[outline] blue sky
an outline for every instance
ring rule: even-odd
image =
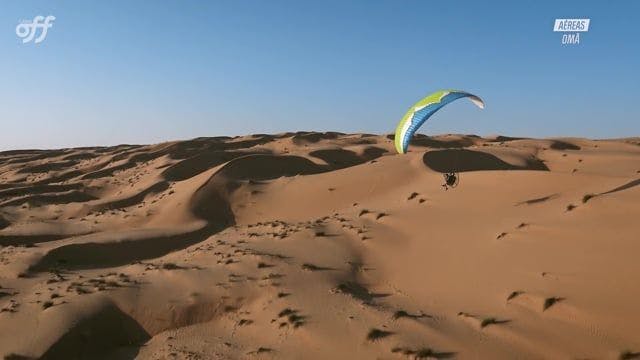
[[[640,92],[640,1],[628,0],[608,2],[507,1],[503,2],[378,0],[302,1],[266,0],[214,1],[20,1],[4,1],[0,5],[0,149],[40,148],[156,142],[196,137],[305,130],[381,133],[391,132],[408,107],[428,93],[443,88],[460,88],[481,96],[488,106],[482,112],[464,100],[450,105],[434,116],[420,131],[424,133],[465,133],[534,136],[581,136],[598,138],[640,135],[640,108],[635,102]],[[19,22],[40,15],[53,15],[57,18],[42,44],[23,44],[14,31]],[[554,18],[591,18],[590,31],[582,34],[580,45],[561,45],[561,33],[552,32]]]

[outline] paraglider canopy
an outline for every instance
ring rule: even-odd
[[[466,97],[481,109],[484,109],[484,101],[477,96],[464,91],[454,90],[441,90],[433,93],[422,99],[410,108],[400,121],[396,129],[394,142],[396,150],[401,154],[406,153],[411,138],[421,125],[438,110],[449,103],[455,100]]]

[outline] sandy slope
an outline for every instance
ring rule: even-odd
[[[329,133],[290,133],[229,138],[204,138],[146,146],[0,152],[0,354],[10,358],[157,358],[182,359],[219,358],[395,359],[406,358],[640,358],[640,261],[640,140],[636,138],[610,140],[489,138],[470,136],[417,137],[408,155],[397,155],[388,136]],[[462,171],[459,187],[444,191],[440,172]]]

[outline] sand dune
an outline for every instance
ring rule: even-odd
[[[486,138],[470,135],[416,136],[407,155],[396,155],[391,135],[300,132],[196,139],[158,144],[52,150],[21,150],[0,152],[0,354],[9,359],[93,359],[97,358],[186,359],[234,358],[339,359],[474,358],[490,359],[591,358],[630,359],[640,357],[639,262],[640,139],[595,140],[573,138],[537,139],[500,136]],[[460,186],[444,191],[442,173],[460,171]]]

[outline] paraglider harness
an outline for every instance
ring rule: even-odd
[[[443,174],[443,175],[445,182],[445,183],[441,185],[443,186],[446,191],[450,188],[454,188],[458,185],[459,181],[459,176],[457,173],[451,172],[453,173],[447,173]]]

